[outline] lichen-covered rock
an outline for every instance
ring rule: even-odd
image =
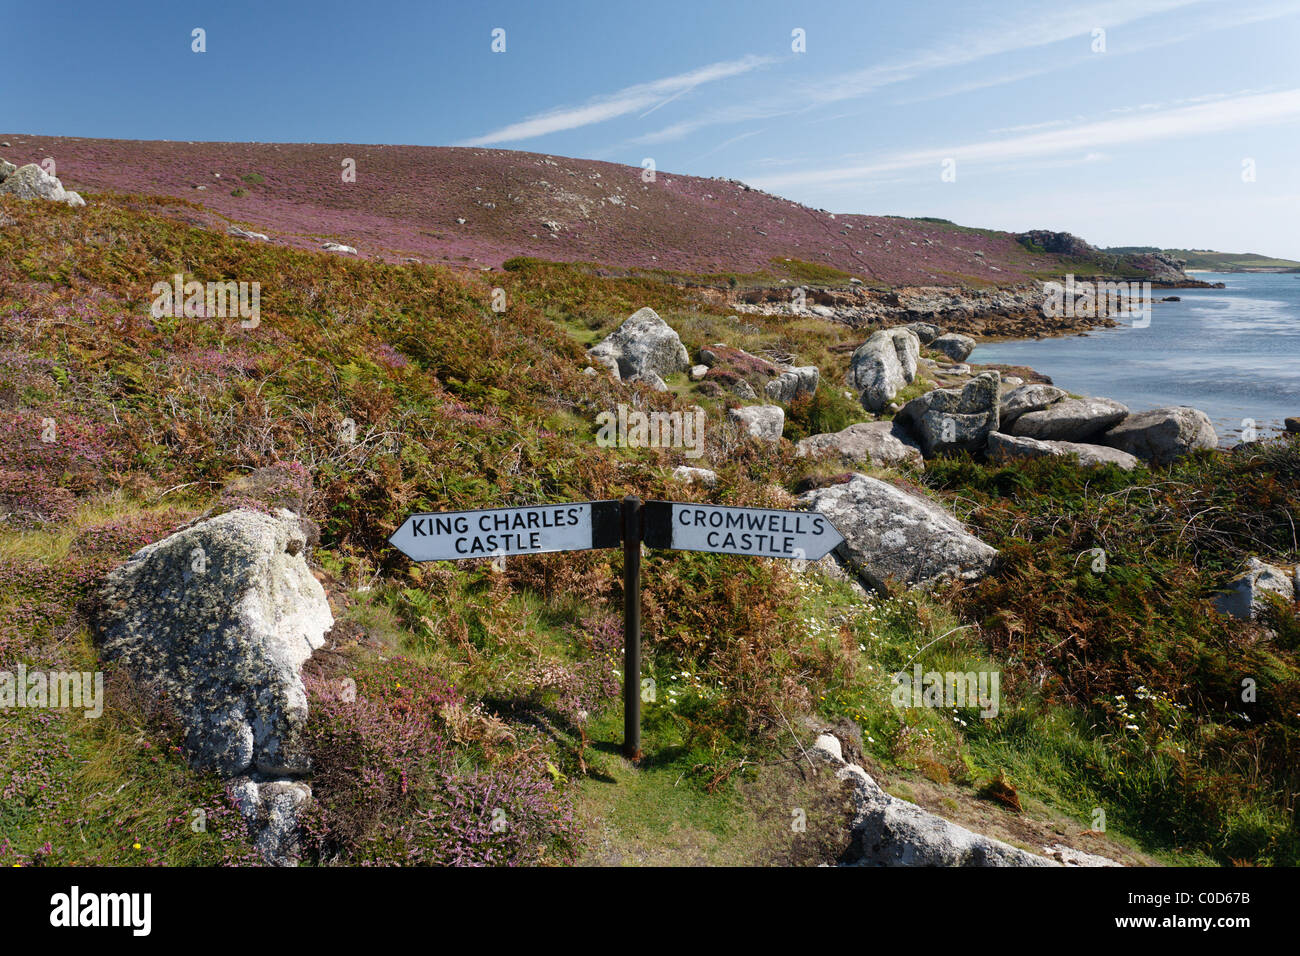
[[[1000,427],[1004,430],[1008,428],[1023,414],[1044,409],[1055,403],[1068,397],[1068,393],[1054,386],[1040,383],[1030,383],[1016,387],[1002,396],[1000,402]],[[1004,379],[1004,383],[1009,383],[1012,379]]]
[[[715,486],[718,480],[718,476],[714,471],[704,468],[681,465],[674,468],[671,476],[675,480],[688,484],[699,483],[709,487]]]
[[[241,227],[233,225],[229,227],[226,234],[239,238],[265,242],[270,241],[266,234],[245,230]]]
[[[976,346],[976,341],[972,337],[956,333],[948,333],[937,337],[930,342],[927,347],[946,355],[955,362],[964,362]]]
[[[1109,858],[1076,849],[1060,843],[1054,843],[1043,847],[1043,855],[1068,867],[1119,867],[1123,865]]]
[[[855,815],[852,825],[856,866],[941,867],[974,866],[1056,866],[1057,862],[984,835],[976,833],[885,792],[860,766],[845,763],[837,771],[838,778],[852,780]]]
[[[839,862],[848,866],[950,867],[955,866],[1120,866],[1115,861],[1056,843],[1043,848],[1043,856],[967,829],[887,792],[857,763],[862,751],[861,730],[853,725],[821,730],[813,743],[803,751],[810,759],[830,766],[836,778],[850,786],[853,816],[850,824],[852,843]]]
[[[922,346],[927,346],[937,338],[945,333],[939,326],[930,323],[918,322],[912,322],[902,327],[916,334],[919,341]]]
[[[765,394],[773,401],[788,403],[798,397],[809,396],[815,393],[819,380],[819,369],[815,366],[800,366],[787,369],[777,377],[767,382],[765,386]]]
[[[1218,436],[1207,415],[1193,407],[1179,406],[1155,409],[1127,416],[1102,436],[1102,443],[1118,448],[1155,465],[1166,465],[1198,448],[1217,448]]]
[[[587,352],[592,360],[603,364],[625,379],[647,372],[654,372],[662,378],[689,368],[688,354],[677,333],[651,308],[645,306],[627,319],[612,333]]]
[[[889,404],[901,389],[914,380],[918,366],[920,343],[915,333],[905,327],[878,331],[869,337],[851,356],[847,379],[848,384],[859,393],[863,407],[878,414]]]
[[[1118,449],[1099,445],[1058,441],[1046,441],[994,432],[989,435],[986,450],[988,457],[993,460],[1008,458],[1024,458],[1076,456],[1079,464],[1087,466],[1113,464],[1124,470],[1130,470],[1140,463],[1137,458]]]
[[[1065,398],[1039,410],[1026,412],[1018,417],[1009,429],[1010,434],[1044,440],[1056,440],[1076,442],[1088,442],[1120,422],[1128,415],[1127,407],[1117,402],[1102,398]],[[1105,444],[1114,444],[1106,440]]]
[[[265,863],[276,866],[293,866],[299,862],[301,853],[299,823],[302,813],[311,797],[311,786],[301,781],[279,780],[257,782],[248,777],[233,781],[230,790],[236,806],[248,825],[253,836],[254,846]]]
[[[309,570],[306,560],[307,537],[297,516],[285,509],[272,514],[242,508],[206,519],[142,549],[104,578],[92,622],[104,659],[119,661],[138,684],[159,697],[184,727],[186,748],[194,765],[228,777],[251,772],[275,775],[302,773],[310,769],[301,734],[307,715],[307,698],[299,670],[334,622],[323,588]]]
[[[911,429],[919,442],[926,457],[957,451],[976,451],[985,446],[988,435],[999,429],[999,372],[985,371],[974,377],[959,388],[934,389],[908,402],[895,417]]]
[[[1246,569],[1229,583],[1226,591],[1216,597],[1215,604],[1220,613],[1244,620],[1258,618],[1267,607],[1265,593],[1275,594],[1289,602],[1296,599],[1296,576],[1300,574],[1300,565],[1292,574],[1281,568],[1266,563],[1255,557],[1249,557]]]
[[[644,371],[623,380],[629,384],[636,383],[644,384],[656,391],[663,392],[668,391],[668,386],[658,374],[652,371]]]
[[[925,587],[953,577],[973,581],[988,573],[998,552],[974,536],[940,504],[861,474],[855,474],[848,482],[815,489],[799,497],[800,505],[826,515],[845,539],[836,551],[871,587],[882,588],[891,582]]]
[[[0,183],[0,194],[9,194],[24,200],[41,199],[65,203],[71,206],[84,206],[85,202],[77,192],[65,190],[60,180],[37,164],[27,164],[6,175]]]
[[[0,158],[0,184],[16,171],[18,167],[11,162]]]
[[[817,434],[801,440],[796,444],[796,453],[798,457],[831,455],[844,464],[855,465],[866,463],[882,467],[906,464],[923,468],[923,456],[919,447],[898,423],[891,421],[852,424],[839,432]]]
[[[728,410],[728,417],[742,426],[750,436],[774,443],[780,440],[784,426],[784,410],[778,405],[758,405],[733,408]]]

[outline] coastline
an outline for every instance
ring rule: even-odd
[[[1294,362],[1300,330],[1294,324],[1300,313],[1300,297],[1293,281],[1284,275],[1227,276],[1217,273],[1233,291],[1227,296],[1212,291],[1181,296],[1181,303],[1163,303],[1160,296],[1152,295],[1152,321],[1109,331],[1100,328],[1088,343],[1074,343],[1071,336],[1008,337],[985,336],[967,360],[973,368],[1010,364],[1033,367],[1049,375],[1055,385],[1076,393],[1110,397],[1136,410],[1187,405],[1207,413],[1219,435],[1221,448],[1286,431],[1286,422],[1300,413],[1300,375]]]

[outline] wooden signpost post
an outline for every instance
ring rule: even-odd
[[[660,501],[643,502],[634,495],[625,499],[412,515],[395,532],[389,542],[415,561],[458,560],[617,547],[621,543],[624,549],[624,755],[633,760],[640,759],[641,546],[795,560],[818,560],[845,540],[828,518],[819,513]]]

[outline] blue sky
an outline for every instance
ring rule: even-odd
[[[1255,251],[1300,259],[1300,4],[1295,0],[1066,0],[1058,2],[626,2],[244,2],[63,2],[54,7],[0,0],[0,58],[6,78],[0,127],[9,132],[126,138],[485,145],[638,164],[648,157],[666,172],[729,176],[831,211],[941,216],[966,224],[1008,229],[1065,228],[1101,245],[1133,244]],[[206,30],[207,53],[191,52],[191,29]],[[493,29],[505,30],[505,53],[491,51]],[[806,51],[792,50],[795,29],[805,31]]]

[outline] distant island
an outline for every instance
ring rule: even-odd
[[[1300,272],[1300,261],[1272,257],[1254,253],[1227,253],[1210,250],[1162,249],[1156,247],[1122,246],[1118,247],[1108,247],[1105,251],[1116,254],[1162,253],[1185,261],[1185,269],[1192,271],[1204,271],[1228,273],[1285,273]]]

